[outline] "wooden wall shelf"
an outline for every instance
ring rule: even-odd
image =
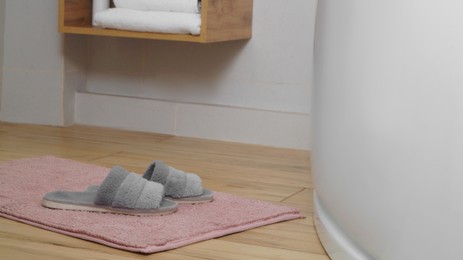
[[[92,26],[92,0],[59,0],[59,32],[64,33],[105,36],[123,37],[151,39],[181,41],[205,43],[246,39],[250,39],[252,34],[252,18],[253,0],[202,0],[201,16],[202,22],[200,35],[196,36],[183,34],[173,34],[151,33],[120,30],[96,28]]]

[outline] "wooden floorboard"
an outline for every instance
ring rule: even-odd
[[[0,259],[168,259],[306,259],[310,260],[329,259],[320,243],[313,224],[312,189],[310,170],[310,155],[308,151],[287,149],[173,136],[84,126],[59,127],[0,123],[0,162],[29,157],[50,155],[108,167],[120,165],[134,172],[141,173],[152,160],[159,159],[174,167],[198,174],[207,188],[248,198],[263,200],[278,204],[298,207],[306,218],[261,227],[164,252],[146,255],[128,252],[56,233],[6,219],[0,217]]]

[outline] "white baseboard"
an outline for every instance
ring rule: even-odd
[[[160,133],[217,140],[228,141],[288,148],[310,150],[310,122],[308,114],[302,114],[270,111],[242,108],[196,104],[181,103],[124,97],[82,93],[76,93],[75,108],[75,123],[82,124],[118,128],[130,130]]]

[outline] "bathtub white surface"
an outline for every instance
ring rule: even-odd
[[[318,2],[317,29],[315,39],[315,89],[313,97],[313,173],[315,190],[326,214],[351,242],[373,259],[401,260],[418,259],[463,259],[461,248],[463,229],[463,17],[463,2],[448,0],[435,1],[427,0],[324,0]]]

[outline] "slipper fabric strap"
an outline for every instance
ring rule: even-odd
[[[188,194],[188,196],[197,196],[202,195],[204,191],[202,186],[202,182],[201,178],[197,175],[195,174],[187,173],[186,176],[187,181],[185,189],[184,194]]]
[[[100,205],[108,206],[112,205],[113,200],[120,186],[129,173],[119,166],[114,166],[101,184],[97,192],[94,203]]]
[[[161,203],[162,203],[164,196],[164,188],[161,184],[148,181],[146,181],[145,185],[141,192],[138,200],[135,205],[135,208],[140,209],[146,209],[159,208]]]
[[[167,195],[172,197],[175,198],[181,198],[184,196],[186,187],[187,185],[187,177],[185,173],[172,168],[173,167],[169,167],[168,170],[169,170],[165,186],[166,192]]]
[[[203,193],[202,183],[200,177],[194,174],[186,173],[182,171],[166,165],[161,161],[154,161],[148,168],[143,176],[144,178],[149,180],[153,182],[157,182],[164,185],[165,191],[165,195],[170,197],[177,198],[182,198],[187,197],[198,196]]]
[[[156,183],[152,183],[137,175],[126,171],[122,168],[118,166],[115,166],[105,179],[98,190],[94,202],[99,205],[131,209],[154,209],[159,208],[164,196],[164,187],[160,184]]]
[[[167,179],[169,172],[169,166],[165,165],[162,161],[157,160],[153,162],[152,162],[145,172],[143,176],[145,179],[165,185],[167,183]]]

